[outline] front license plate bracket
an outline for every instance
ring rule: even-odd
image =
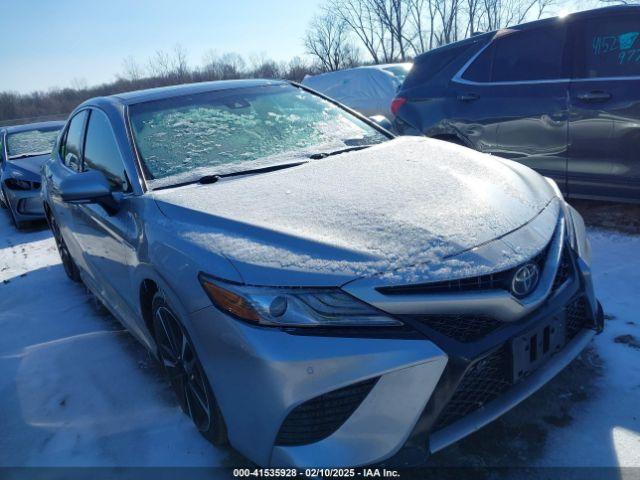
[[[542,323],[531,330],[514,338],[511,343],[511,347],[513,362],[513,379],[514,383],[531,374],[543,364],[547,359],[558,351],[564,346],[566,337],[565,330],[565,320],[564,315],[557,315],[552,318]]]

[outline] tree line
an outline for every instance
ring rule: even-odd
[[[390,63],[407,61],[424,52],[482,32],[487,32],[556,14],[564,5],[569,5],[571,0],[328,0],[321,11],[313,19],[304,40],[307,53],[311,56],[322,70],[331,71],[366,63]],[[585,9],[598,4],[597,0],[582,0],[580,6]]]
[[[109,95],[127,91],[192,82],[246,78],[283,78],[299,82],[307,75],[367,64],[390,63],[410,60],[421,53],[479,33],[491,31],[558,13],[565,6],[575,5],[575,0],[326,0],[312,20],[303,39],[306,57],[293,57],[290,61],[276,61],[264,56],[252,56],[247,58],[235,53],[207,52],[200,66],[190,67],[186,50],[178,44],[172,51],[158,50],[144,63],[131,57],[124,59],[121,73],[111,82],[89,87],[82,81],[75,81],[72,86],[24,94],[12,92],[0,92],[0,124],[58,116],[63,118],[80,103],[91,97]],[[584,9],[611,3],[638,3],[638,0],[580,0],[579,6]]]
[[[300,82],[306,74],[318,73],[318,68],[307,59],[296,57],[286,62],[273,60],[263,56],[253,56],[247,59],[239,54],[231,53],[218,54],[214,51],[207,52],[201,65],[194,68],[190,67],[187,61],[187,51],[178,44],[172,51],[158,50],[146,62],[141,63],[130,57],[123,61],[123,70],[117,77],[115,81],[95,86],[87,87],[82,80],[73,81],[74,85],[66,88],[57,88],[25,94],[13,92],[0,92],[0,125],[61,118],[65,118],[77,105],[92,97],[110,95],[135,90],[195,82],[247,78],[288,79]]]

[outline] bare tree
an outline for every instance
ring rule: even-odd
[[[358,54],[349,37],[348,25],[337,15],[329,12],[314,17],[309,27],[304,41],[307,53],[314,57],[319,63],[322,69],[326,71],[332,71],[350,67],[358,64]]]
[[[127,56],[123,61],[124,74],[124,78],[131,81],[136,81],[140,79],[144,76],[143,70],[137,62],[132,56]]]
[[[176,76],[178,80],[184,80],[188,77],[189,71],[187,56],[187,52],[185,48],[180,44],[176,44],[173,51],[173,55],[171,59],[171,71],[170,73]]]
[[[157,50],[151,58],[149,58],[148,64],[148,68],[150,75],[154,77],[165,78],[170,76],[171,72],[171,64],[170,55],[165,51],[161,50]]]

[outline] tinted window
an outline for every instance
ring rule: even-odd
[[[417,57],[413,66],[405,80],[403,88],[411,88],[417,85],[424,84],[432,79],[453,61],[466,54],[471,55],[470,51],[479,48],[477,44],[463,43],[465,44],[442,47]]]
[[[626,14],[622,16],[595,19],[585,22],[581,43],[579,51],[584,59],[584,67],[577,73],[578,77],[586,78],[628,76],[640,76],[640,15],[634,14]]]
[[[128,190],[128,184],[126,175],[124,169],[124,163],[109,121],[105,114],[98,110],[93,110],[88,123],[84,155],[84,169],[101,171],[105,175],[111,186],[116,191],[124,191]]]
[[[502,82],[546,80],[562,78],[568,76],[564,73],[563,62],[565,38],[565,28],[563,24],[520,31],[507,31],[497,37],[489,47],[485,49],[463,76],[465,79],[482,82]]]
[[[65,140],[62,145],[60,153],[63,161],[68,167],[74,170],[80,170],[80,164],[84,127],[85,121],[87,114],[86,110],[77,114],[72,118],[67,131]]]

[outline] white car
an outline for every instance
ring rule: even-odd
[[[306,76],[302,84],[336,100],[366,116],[382,115],[390,120],[394,119],[390,107],[392,101],[412,66],[412,63],[398,63],[366,66],[325,73],[314,76]]]

